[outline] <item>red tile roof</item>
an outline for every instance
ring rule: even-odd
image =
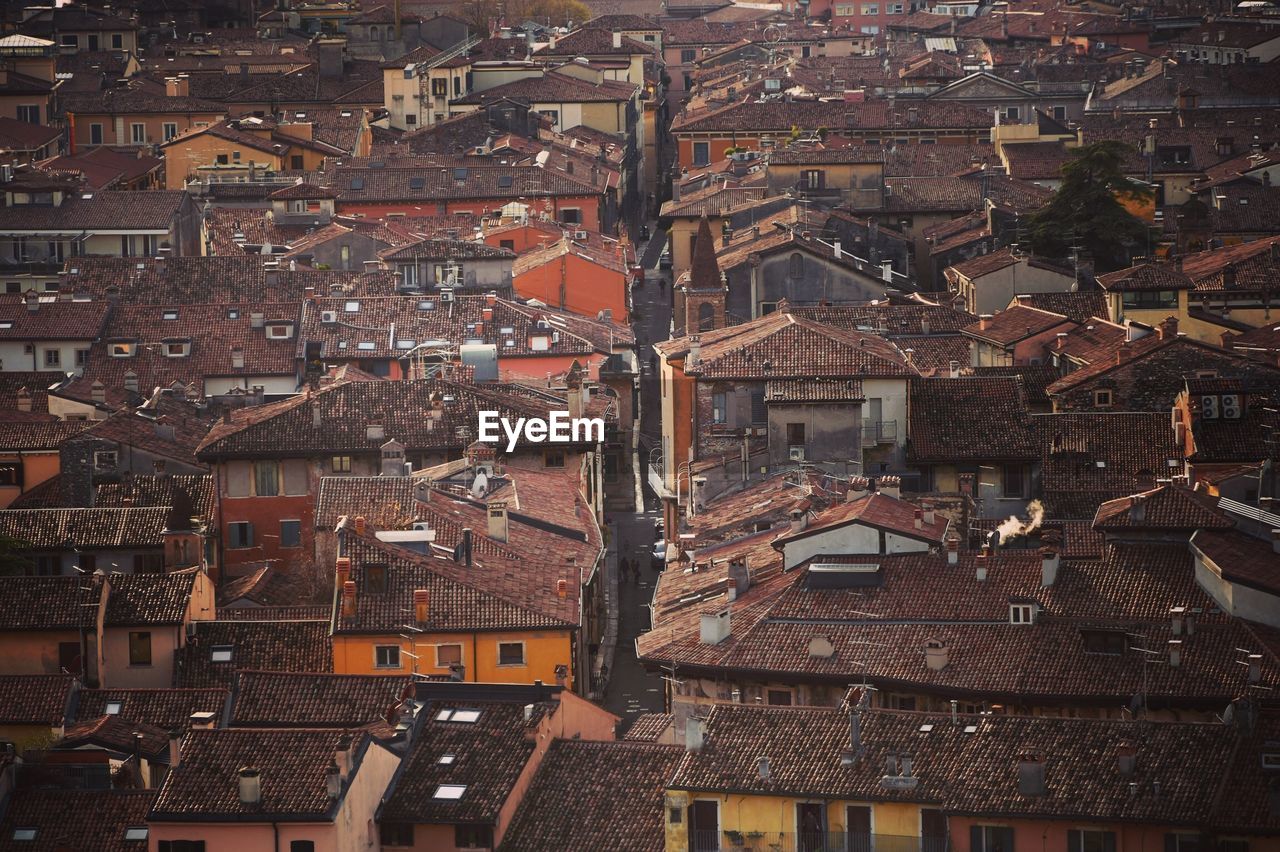
[[[988,319],[980,320],[963,329],[963,333],[978,339],[1002,346],[1010,346],[1029,337],[1057,328],[1066,330],[1073,325],[1069,319],[1063,315],[1016,303]]]
[[[232,620],[252,617],[235,610],[221,610],[217,621],[196,621],[196,637],[175,654],[175,685],[184,688],[233,688],[236,671],[240,669],[324,673],[334,669],[329,617],[318,618],[306,607],[299,607],[302,618],[294,620],[292,612],[285,612],[280,608],[263,608],[252,611],[260,616],[264,610],[270,611],[272,619]],[[213,648],[230,649],[230,661],[214,661]]]
[[[68,716],[78,682],[76,676],[69,674],[50,675],[0,675],[0,724],[9,725],[61,727]]]
[[[1234,521],[1217,508],[1217,500],[1204,493],[1173,485],[1165,485],[1152,490],[1109,501],[1099,506],[1094,522],[1095,528],[1114,533],[1126,530],[1180,530],[1189,531],[1198,529],[1225,530],[1234,527]]]
[[[0,849],[4,852],[24,852],[31,849],[92,850],[96,852],[146,852],[148,840],[125,840],[126,829],[146,827],[147,813],[155,797],[155,790],[105,790],[25,789],[15,793],[0,823]],[[14,828],[35,828],[34,842],[14,839]]]
[[[919,463],[952,463],[978,461],[1031,460],[1038,457],[1029,422],[1024,390],[1018,377],[957,377],[911,380],[908,416],[908,456]]]
[[[775,546],[849,524],[861,524],[940,545],[949,527],[949,520],[944,516],[936,514],[934,524],[923,524],[917,529],[915,525],[915,514],[918,508],[913,504],[882,493],[873,493],[849,502],[837,503],[819,513],[799,532],[787,532],[775,539]]]
[[[81,689],[78,694],[74,718],[78,722],[92,721],[108,714],[108,704],[119,703],[120,707],[115,715],[124,720],[143,723],[165,730],[187,727],[192,713],[213,712],[217,720],[221,720],[230,695],[227,689],[211,688],[207,689]]]
[[[409,675],[373,675],[259,671],[241,671],[237,673],[229,724],[238,728],[255,727],[357,728],[386,718],[411,686]]]
[[[0,533],[27,543],[33,549],[48,551],[74,547],[84,549],[140,549],[161,548],[169,509],[162,507],[94,508],[24,509],[0,509]]]

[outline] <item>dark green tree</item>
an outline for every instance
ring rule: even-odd
[[[1093,258],[1096,272],[1104,272],[1127,266],[1136,246],[1144,246],[1148,236],[1148,225],[1128,212],[1120,199],[1145,200],[1152,196],[1151,190],[1130,180],[1123,171],[1123,166],[1132,149],[1124,143],[1114,140],[1105,140],[1075,149],[1073,159],[1062,166],[1062,183],[1048,204],[1030,218],[1028,232],[1033,252],[1043,256],[1060,259],[1069,257],[1074,245]]]
[[[26,554],[29,550],[29,546],[26,542],[4,534],[0,534],[0,576],[20,576],[26,573],[33,563]]]

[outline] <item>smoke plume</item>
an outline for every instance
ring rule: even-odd
[[[1011,516],[1000,524],[996,531],[999,536],[999,543],[1003,544],[1008,539],[1015,536],[1028,534],[1041,526],[1044,518],[1044,507],[1040,500],[1033,500],[1027,506],[1028,520],[1024,521],[1015,516]]]

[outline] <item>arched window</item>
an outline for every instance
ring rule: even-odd
[[[704,302],[699,306],[698,313],[698,325],[699,331],[705,331],[712,330],[714,325],[714,306],[709,302]]]
[[[802,255],[798,252],[794,252],[789,259],[789,276],[793,279],[803,278],[804,266]]]

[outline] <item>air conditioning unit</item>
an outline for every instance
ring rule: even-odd
[[[454,301],[454,292],[453,288],[441,288],[440,292],[439,301],[443,303],[448,303]]]
[[[333,324],[337,323],[337,312],[332,310],[327,310],[321,312],[321,322],[324,324]]]
[[[805,450],[803,446],[793,446],[789,448],[789,459],[794,462],[803,462],[805,459]]]
[[[576,230],[574,233],[574,240],[584,240],[588,239],[588,232],[584,230]]]

